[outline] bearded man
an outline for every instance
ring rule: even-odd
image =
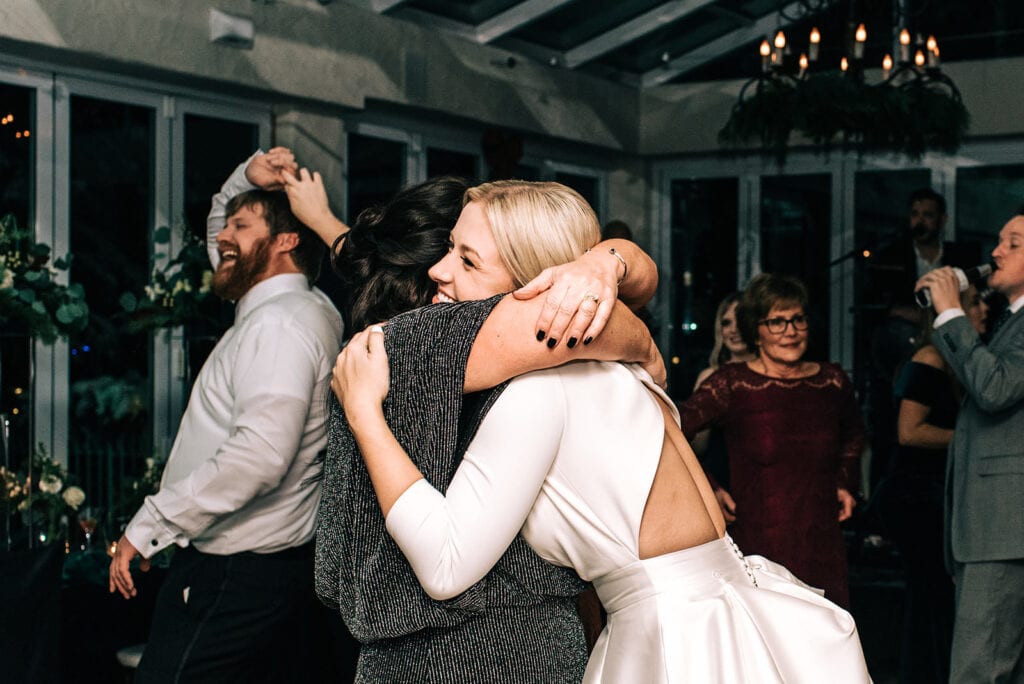
[[[304,660],[297,652],[281,658],[282,644],[295,644],[313,597],[313,537],[320,494],[318,454],[326,445],[327,400],[332,367],[342,339],[342,319],[328,298],[311,284],[317,279],[325,248],[319,238],[291,214],[285,193],[254,190],[234,197],[227,206],[227,221],[215,238],[213,290],[222,298],[236,302],[235,323],[221,338],[198,374],[165,468],[159,492],[147,498],[122,535],[110,566],[110,589],[129,599],[137,594],[128,565],[138,555],[145,571],[153,555],[172,544],[178,547],[159,594],[149,639],[135,678],[135,682],[220,681],[291,681]]]

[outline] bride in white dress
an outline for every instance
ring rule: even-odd
[[[388,363],[379,326],[356,335],[337,361],[334,386],[367,465],[389,530],[429,595],[439,599],[454,597],[485,576],[519,531],[539,555],[553,564],[571,567],[593,585],[609,616],[586,669],[586,682],[870,682],[853,618],[770,560],[757,556],[745,557],[726,534],[719,506],[693,453],[680,431],[674,404],[641,368],[614,363],[582,362],[520,376],[511,382],[483,421],[446,493],[439,492],[427,483],[390,432],[381,409],[388,389]],[[516,288],[548,266],[568,262],[599,241],[597,218],[583,199],[565,186],[511,181],[486,184],[470,190],[447,256],[431,269],[440,302],[480,299]],[[429,397],[424,397],[424,419],[429,421]]]

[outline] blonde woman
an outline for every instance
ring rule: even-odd
[[[699,373],[694,385],[694,392],[714,372],[727,363],[745,363],[754,359],[755,355],[747,346],[740,333],[736,313],[737,304],[742,293],[738,291],[729,294],[720,301],[714,320],[714,343],[709,358],[709,366]],[[719,429],[702,430],[691,441],[691,446],[700,459],[713,484],[721,484],[714,488],[727,523],[735,520],[735,503],[729,494],[728,461],[724,437]]]
[[[390,324],[359,333],[339,358],[333,384],[365,462],[389,530],[426,590],[436,598],[455,598],[487,573],[519,532],[540,556],[555,565],[574,568],[583,579],[592,581],[608,613],[608,622],[590,658],[585,682],[869,681],[852,617],[794,579],[785,569],[759,557],[745,558],[724,534],[724,523],[706,478],[680,431],[672,402],[641,369],[616,363],[582,362],[520,376],[510,383],[486,415],[445,493],[430,486],[391,431],[381,408],[388,393],[390,374],[386,352]],[[455,303],[509,291],[540,268],[571,260],[597,242],[599,233],[594,213],[575,192],[556,183],[494,182],[469,190],[447,254],[430,272],[438,284],[438,301]]]

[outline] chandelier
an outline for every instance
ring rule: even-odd
[[[784,163],[792,133],[797,132],[816,145],[827,149],[836,144],[845,149],[887,151],[918,159],[928,150],[956,152],[967,133],[969,117],[956,84],[940,70],[940,49],[934,36],[915,35],[904,25],[894,29],[893,51],[884,55],[881,64],[881,79],[873,83],[866,78],[864,57],[868,31],[863,23],[851,22],[839,63],[823,68],[820,58],[822,35],[816,26],[809,31],[807,49],[794,59],[790,43],[781,27],[770,42],[766,38],[760,45],[761,71],[744,85],[718,140],[727,146],[758,141],[764,151],[773,153],[780,164]],[[823,11],[836,0],[799,0],[806,13]],[[896,0],[896,17],[907,17],[902,3]],[[785,16],[780,10],[780,26]]]

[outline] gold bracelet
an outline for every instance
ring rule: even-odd
[[[619,261],[622,265],[624,270],[622,276],[617,280],[617,285],[621,284],[626,277],[628,273],[628,266],[623,256],[613,248],[609,248],[609,253]]]

